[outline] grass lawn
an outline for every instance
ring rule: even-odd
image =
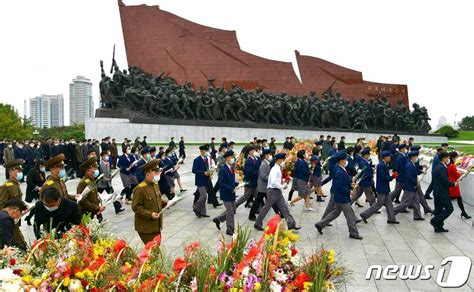
[[[453,140],[470,141],[474,141],[474,131],[460,131],[458,137],[451,139]]]

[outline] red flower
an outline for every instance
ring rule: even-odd
[[[298,253],[296,249],[297,248],[292,248],[291,251],[291,256],[293,257]]]
[[[117,255],[122,249],[126,247],[126,242],[123,240],[117,240],[114,245],[114,250]]]
[[[14,266],[16,263],[16,259],[12,258],[11,258],[9,262],[10,266]]]
[[[304,288],[304,283],[309,281],[310,279],[310,278],[306,273],[302,272],[294,279],[293,284],[293,285],[301,290]]]
[[[162,244],[161,243],[161,235],[156,235],[158,236],[154,237],[153,242],[154,242],[158,245]]]
[[[145,250],[148,251],[149,251],[157,245],[158,244],[154,241],[150,241],[146,243],[145,246]]]
[[[20,269],[16,269],[12,271],[14,272],[13,273],[16,275],[21,276],[22,270]]]
[[[187,262],[183,259],[180,257],[178,257],[174,262],[173,268],[175,273],[178,274],[187,266]]]
[[[267,229],[265,232],[265,234],[269,234],[274,235],[279,225],[281,219],[279,215],[277,213],[267,224]]]
[[[185,245],[185,253],[189,255],[189,254],[193,253],[196,249],[200,247],[200,243],[198,242],[194,242],[190,244],[189,243],[186,247]]]

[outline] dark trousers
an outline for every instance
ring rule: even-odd
[[[220,204],[217,198],[216,193],[212,184],[212,181],[210,180],[208,180],[208,182],[206,186],[207,194],[208,194],[208,198],[207,203],[209,204],[213,204],[214,208],[215,207]]]
[[[425,193],[425,198],[428,197],[430,197],[431,192],[432,194],[433,188],[433,182],[431,181]]]
[[[321,186],[323,186],[329,182],[333,179],[333,176],[332,171],[329,171],[329,176],[322,181]]]
[[[436,228],[442,229],[444,225],[444,221],[450,216],[453,211],[453,206],[449,197],[443,198],[439,198],[435,197],[434,200],[435,207],[434,212],[434,216],[431,220],[431,224]]]
[[[179,151],[179,157],[183,158],[183,163],[184,161],[184,160],[186,157],[186,155],[185,150],[180,148]]]
[[[112,161],[111,166],[112,169],[116,169],[117,161],[117,157],[112,157]]]
[[[266,199],[266,193],[258,192],[256,198],[256,199],[250,210],[249,217],[250,218],[256,218],[256,215],[261,207],[263,207],[264,203],[264,199]],[[277,206],[278,205],[272,205],[272,208],[276,214],[280,214],[279,210]]]

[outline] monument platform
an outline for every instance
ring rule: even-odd
[[[137,116],[131,119],[115,118],[87,118],[85,122],[85,130],[86,138],[99,138],[108,136],[113,137],[120,141],[125,138],[133,139],[137,137],[147,136],[149,142],[168,142],[170,138],[184,136],[186,142],[203,142],[210,141],[211,137],[219,138],[224,136],[235,142],[247,142],[253,139],[253,137],[264,137],[268,139],[273,136],[278,142],[284,141],[286,136],[292,136],[298,139],[312,139],[317,138],[321,135],[332,135],[338,137],[345,136],[348,143],[355,142],[357,138],[363,137],[367,140],[376,139],[381,135],[393,135],[393,131],[352,131],[345,129],[333,129],[305,127],[254,124],[249,122],[243,123],[236,122],[176,120],[172,119],[155,119]],[[402,139],[415,138],[416,143],[440,143],[447,142],[446,136],[414,133],[404,133],[396,132]]]

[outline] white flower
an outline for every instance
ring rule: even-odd
[[[6,282],[10,281],[15,280],[19,277],[13,273],[13,270],[9,268],[3,268],[5,269],[0,269],[0,282]]]
[[[275,280],[279,282],[286,282],[288,278],[287,276],[282,269],[279,269],[275,271]]]
[[[282,290],[282,286],[276,282],[274,281],[272,281],[270,285],[270,290],[273,292],[281,292]]]
[[[251,269],[247,266],[243,268],[242,273],[243,276],[246,277],[248,276],[250,270]]]
[[[70,282],[69,286],[67,287],[69,287],[69,291],[73,292],[78,291],[82,288],[82,284],[81,284],[80,280],[76,279],[72,279]]]

